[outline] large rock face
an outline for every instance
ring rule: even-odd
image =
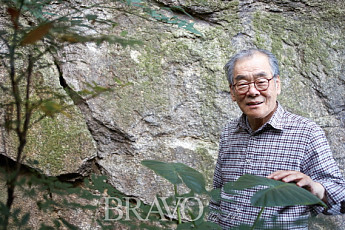
[[[314,120],[325,130],[336,160],[345,176],[345,76],[345,27],[344,23],[345,5],[341,0],[323,1],[318,0],[306,1],[286,1],[282,0],[268,1],[223,1],[157,0],[159,4],[169,6],[181,6],[194,17],[196,27],[204,36],[199,36],[163,23],[157,23],[118,11],[106,12],[118,20],[119,25],[111,32],[127,31],[129,36],[143,41],[144,45],[126,48],[105,44],[98,46],[91,44],[69,46],[62,52],[60,69],[67,86],[77,91],[87,87],[84,83],[94,81],[103,86],[113,86],[115,90],[92,99],[86,100],[78,106],[93,140],[96,144],[97,157],[94,158],[104,174],[108,175],[113,186],[128,195],[139,197],[147,201],[151,200],[157,193],[168,194],[172,187],[140,165],[140,160],[149,159],[184,163],[203,172],[210,186],[217,152],[219,134],[227,121],[240,115],[240,111],[230,99],[228,86],[223,71],[223,66],[236,51],[251,47],[256,47],[271,50],[280,61],[282,86],[282,93],[278,100],[287,110]],[[336,217],[336,228],[344,229],[344,218]],[[116,85],[114,77],[129,85],[121,87]],[[94,156],[92,144],[90,144],[90,156]]]

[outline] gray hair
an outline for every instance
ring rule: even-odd
[[[230,85],[233,85],[233,78],[234,80],[233,72],[237,61],[242,59],[251,57],[252,56],[257,53],[260,53],[266,55],[269,61],[269,62],[271,69],[272,74],[274,78],[278,76],[280,74],[279,69],[277,58],[270,52],[266,50],[260,49],[252,48],[247,50],[243,50],[239,52],[230,59],[224,67],[227,79]]]

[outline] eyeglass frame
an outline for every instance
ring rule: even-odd
[[[254,85],[255,89],[261,92],[262,91],[264,91],[268,89],[269,87],[270,81],[275,78],[277,77],[275,76],[271,77],[273,78],[267,79],[265,78],[268,82],[267,88],[263,90],[261,90],[257,89],[255,82],[259,79],[255,79],[257,80],[251,82],[245,83],[245,85],[249,85],[248,86],[253,83],[254,83]],[[236,90],[236,86],[238,83],[238,82],[232,85],[232,86],[239,95],[243,95],[247,94],[250,89],[250,87],[248,87],[248,90],[244,93],[238,93],[237,88]]]

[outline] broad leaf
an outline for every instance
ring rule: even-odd
[[[249,188],[260,185],[264,185],[272,187],[279,185],[284,182],[277,181],[272,179],[270,179],[263,177],[247,174],[244,175],[237,179],[237,181],[233,182],[232,187],[232,188],[237,190],[241,190]]]
[[[87,19],[91,21],[96,20],[98,16],[96,15],[89,14],[85,16]]]
[[[185,222],[187,223],[183,223],[178,225],[177,226],[176,230],[188,230],[192,229],[192,223],[188,222]]]
[[[242,176],[236,181],[232,184],[231,189],[240,190],[257,186],[261,185],[269,187],[261,190],[260,190],[252,196],[251,201],[251,205],[259,207],[287,206],[296,205],[309,205],[318,204],[327,207],[325,203],[308,191],[304,189],[299,187],[293,183],[287,183],[270,179],[263,177],[252,175],[247,174]]]
[[[206,192],[205,187],[205,182],[204,178],[202,174],[196,170],[181,163],[173,163],[175,169],[181,178],[182,180],[186,185],[189,188],[193,191],[200,194]]]
[[[218,202],[221,200],[221,189],[219,188],[217,189],[213,189],[210,191],[208,193],[210,197],[213,201]]]
[[[270,187],[259,191],[252,196],[251,201],[252,206],[264,207],[285,206],[302,205],[309,205],[318,204],[327,207],[321,200],[314,195],[308,191],[304,189],[299,187],[293,183],[287,183],[281,182],[281,184],[274,187]]]
[[[145,160],[141,162],[145,166],[153,170],[157,174],[163,177],[173,184],[175,185],[183,182],[186,186],[194,192],[198,193],[202,193],[206,192],[205,187],[205,181],[203,176],[200,172],[181,163],[168,163],[152,160]]]
[[[19,226],[23,226],[27,224],[30,218],[30,213],[27,213],[23,215],[20,222]]]
[[[202,222],[202,224],[198,225],[197,228],[199,230],[211,230],[209,229],[215,230],[219,230],[223,229],[217,224],[212,222]]]
[[[182,183],[182,182],[177,173],[174,167],[171,163],[167,163],[153,160],[143,160],[141,163],[145,166],[149,168],[155,172],[156,174],[161,176],[166,179],[171,183],[175,185],[178,184]]]

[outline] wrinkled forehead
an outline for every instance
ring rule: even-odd
[[[264,54],[258,53],[253,54],[253,55],[241,58],[242,59],[237,60],[234,66],[233,73],[234,80],[239,78],[243,78],[247,76],[254,76],[258,77],[263,76],[263,77],[267,75],[272,74],[272,69],[270,65],[268,57]]]
[[[247,73],[237,74],[234,76],[234,80],[238,82],[238,81],[245,80],[247,81],[251,79],[255,80],[261,78],[268,78],[270,75],[271,74],[266,71],[253,71],[255,72]]]
[[[238,59],[235,63],[234,67],[234,71],[243,70],[252,70],[250,71],[257,69],[257,70],[261,69],[265,69],[265,71],[268,67],[270,71],[272,71],[271,68],[268,57],[264,54],[259,53],[255,53],[255,54],[248,56],[243,57]]]

